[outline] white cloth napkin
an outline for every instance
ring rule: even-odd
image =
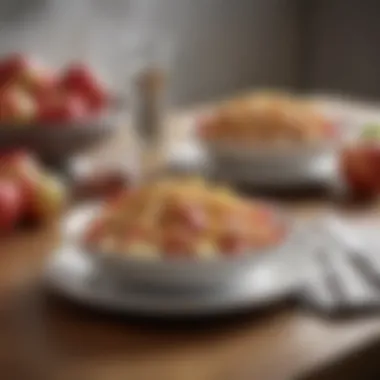
[[[301,293],[301,299],[305,305],[310,306],[315,309],[321,310],[325,313],[356,312],[370,310],[378,310],[380,306],[380,260],[378,252],[380,252],[380,219],[355,217],[347,219],[336,215],[330,215],[317,222],[309,231],[313,239],[311,249],[310,274]]]

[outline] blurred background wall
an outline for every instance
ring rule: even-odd
[[[308,37],[308,45],[305,50],[305,61],[303,65],[306,69],[304,80],[304,85],[307,89],[322,91],[330,91],[368,98],[380,98],[380,1],[376,0],[309,0],[302,3],[305,28],[305,33]]]
[[[123,86],[142,53],[138,46],[155,45],[159,46],[172,67],[172,96],[177,104],[188,104],[222,96],[256,86],[299,88],[310,90],[332,91],[374,97],[380,96],[380,76],[377,69],[380,65],[379,43],[380,25],[377,19],[380,3],[376,0],[194,0],[0,0],[0,52],[23,50],[41,55],[49,62],[59,65],[76,56],[89,59],[116,85]]]

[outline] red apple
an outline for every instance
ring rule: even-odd
[[[35,118],[37,109],[36,108],[36,104],[32,98],[25,92],[16,87],[10,87],[0,92],[0,121],[5,122],[21,124],[30,122]]]
[[[0,233],[10,232],[16,225],[20,218],[21,206],[21,195],[19,187],[13,182],[9,180],[4,179],[0,179]]]
[[[86,64],[76,63],[68,67],[63,74],[59,83],[61,88],[68,93],[78,94],[83,97],[90,111],[97,113],[104,109],[107,103],[107,93],[104,86]]]
[[[53,72],[46,68],[34,68],[26,72],[21,80],[20,85],[34,98],[36,102],[40,103],[45,101],[56,95],[58,91],[56,85],[56,78]]]
[[[84,119],[87,115],[87,108],[84,101],[80,96],[69,94],[65,95],[62,95],[44,102],[40,106],[38,113],[37,119],[42,123],[51,123],[58,124],[71,122]]]
[[[360,195],[365,195],[372,196],[379,193],[380,189],[380,144],[374,143],[360,143],[356,146],[348,147],[342,152],[340,163],[342,174],[344,179],[352,191]]]
[[[14,152],[10,152],[0,155],[0,178],[11,180],[19,186],[21,197],[23,220],[33,221],[34,219],[33,201],[39,181],[41,181],[42,171],[37,161],[34,156],[24,151],[16,151]]]
[[[16,181],[16,182],[21,180],[37,178],[39,177],[41,170],[39,165],[35,157],[31,153],[21,150],[16,151],[9,151],[0,153],[0,178],[7,178]]]
[[[7,89],[10,87],[17,86],[21,88],[36,100],[48,97],[56,88],[56,77],[52,70],[48,68],[44,65],[31,58],[21,54],[14,54],[0,61],[0,86],[2,90]]]
[[[0,61],[0,85],[2,89],[6,89],[9,87],[13,87],[18,81],[20,77],[21,73],[23,73],[29,65],[28,59],[21,54],[13,54],[8,56]]]
[[[31,200],[30,209],[30,216],[39,222],[47,222],[57,217],[64,207],[67,198],[66,195],[66,191],[64,185],[56,178],[46,175],[42,175],[39,180],[34,183],[31,189],[30,200]]]
[[[9,153],[0,157],[0,178],[10,181],[18,186],[20,197],[20,206],[22,210],[24,220],[36,222],[46,221],[56,216],[61,210],[66,199],[65,189],[59,180],[45,174],[34,158],[25,152],[19,152]]]
[[[22,221],[25,222],[34,224],[38,222],[38,218],[36,218],[34,206],[34,202],[37,185],[37,179],[33,178],[24,178],[18,182],[21,194]]]

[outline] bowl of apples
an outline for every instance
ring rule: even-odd
[[[111,119],[113,113],[110,94],[100,79],[89,66],[83,63],[71,63],[60,72],[41,64],[30,58],[21,54],[14,54],[0,60],[0,150],[4,150],[24,148],[33,151],[44,160],[55,162],[63,162],[68,157],[94,145],[111,135],[113,127]]]
[[[76,247],[101,270],[117,281],[159,287],[189,288],[221,285],[233,281],[242,281],[253,275],[259,276],[256,270],[270,267],[270,273],[278,279],[286,277],[290,281],[298,276],[294,273],[296,250],[289,248],[293,241],[294,227],[274,206],[261,201],[241,198],[231,190],[214,186],[199,179],[163,179],[135,188],[125,189],[111,199],[101,204],[84,206],[68,215],[63,224],[64,234],[68,246]]]

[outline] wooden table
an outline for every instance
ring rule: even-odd
[[[66,379],[151,379],[184,380],[188,379],[213,380],[228,378],[227,373],[236,378],[233,373],[246,370],[263,380],[274,380],[289,379],[303,372],[327,363],[379,338],[380,332],[380,317],[371,317],[349,321],[327,321],[299,310],[292,306],[283,306],[264,312],[253,311],[237,317],[219,320],[198,321],[191,324],[177,322],[168,324],[150,321],[95,314],[62,300],[36,292],[32,287],[33,281],[41,272],[44,260],[59,241],[59,234],[54,226],[43,230],[25,233],[2,244],[0,259],[0,328],[1,332],[0,352],[8,352],[3,361],[0,354],[0,374],[5,361],[11,357],[18,358],[17,368],[24,366],[30,371],[40,368],[47,371],[49,362],[54,372],[64,374]],[[323,204],[310,206],[309,202],[292,203],[291,209],[298,214],[310,216],[314,210],[321,210]],[[54,354],[50,359],[45,359],[47,354]],[[25,362],[26,358],[32,359],[31,363]]]
[[[240,379],[246,370],[251,376],[246,379],[272,380],[290,379],[314,368],[326,364],[378,339],[380,335],[380,317],[369,317],[346,321],[327,321],[291,306],[283,306],[264,312],[253,311],[234,318],[188,323],[161,323],[128,318],[119,318],[95,314],[45,294],[33,286],[43,267],[44,261],[59,242],[59,234],[56,227],[52,226],[38,231],[26,232],[0,244],[0,374],[11,373],[10,379],[37,378],[38,372],[41,379],[142,380],[154,379],[159,380],[207,380]],[[285,203],[289,210],[301,217],[310,217],[334,206],[324,200],[306,201],[297,200]]]

